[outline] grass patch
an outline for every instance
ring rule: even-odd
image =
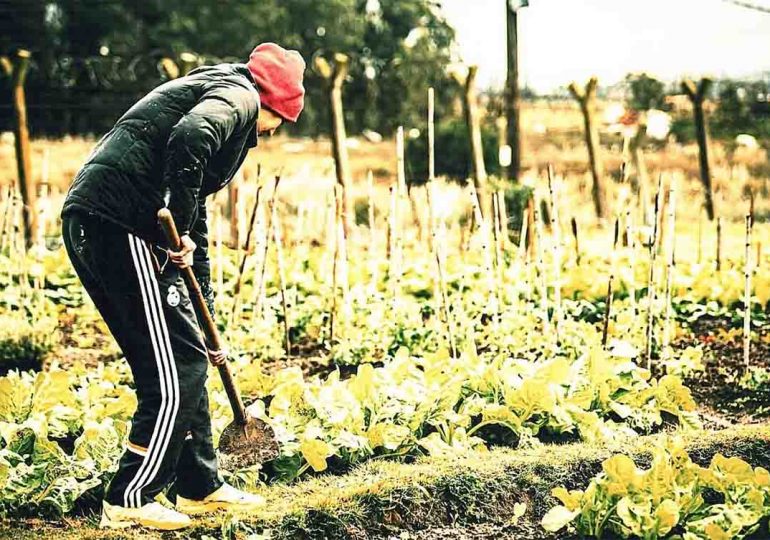
[[[482,523],[504,524],[507,531],[519,538],[552,539],[539,526],[540,519],[556,501],[549,495],[552,487],[584,488],[601,467],[601,462],[615,453],[622,452],[631,455],[639,466],[648,466],[650,459],[649,448],[664,435],[654,435],[606,445],[579,443],[564,445],[552,445],[519,450],[501,449],[446,458],[424,458],[412,464],[381,461],[369,462],[342,476],[319,476],[289,486],[276,485],[263,488],[261,493],[268,502],[263,509],[250,515],[232,516],[218,515],[199,520],[191,531],[186,531],[185,537],[226,536],[245,539],[251,533],[269,529],[276,539],[353,539],[378,538],[402,531],[416,531],[436,527]],[[706,466],[715,453],[740,457],[755,466],[770,462],[770,426],[743,426],[721,431],[700,431],[682,434],[694,462]],[[137,531],[117,534],[95,530],[93,520],[69,519],[58,523],[31,521],[0,522],[0,538],[12,537],[16,540],[40,537],[41,532],[60,538],[114,539],[131,537],[172,538],[177,536],[151,534],[139,536]],[[515,523],[511,521],[516,503],[526,503],[526,514]]]

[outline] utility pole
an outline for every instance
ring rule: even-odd
[[[507,77],[505,93],[505,113],[507,120],[506,144],[511,149],[511,158],[510,165],[502,176],[510,178],[516,183],[519,179],[521,163],[520,116],[520,95],[518,77],[518,10],[529,5],[527,0],[505,0],[506,4],[507,38]]]

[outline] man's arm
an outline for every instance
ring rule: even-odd
[[[208,253],[208,231],[205,198],[198,201],[197,213],[197,217],[190,232],[190,237],[197,246],[193,254],[193,272],[199,284],[210,313],[214,318],[214,292],[211,286],[211,280],[210,259]]]
[[[214,86],[202,95],[197,105],[190,110],[173,128],[167,143],[164,173],[164,184],[170,191],[168,207],[178,227],[180,236],[188,235],[193,225],[193,220],[204,172],[210,159],[236,130],[245,128],[256,116],[252,113],[258,107],[256,94],[241,86],[233,83]]]

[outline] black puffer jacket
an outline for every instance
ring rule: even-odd
[[[203,288],[208,289],[209,274],[205,197],[228,184],[243,162],[249,149],[257,145],[256,122],[259,110],[259,96],[247,67],[241,64],[220,64],[196,69],[186,76],[159,86],[134,105],[99,142],[73,182],[65,201],[62,215],[79,210],[97,214],[156,244],[164,244],[157,222],[157,211],[164,206],[169,207],[181,234],[189,233],[198,246],[195,253],[195,269]]]

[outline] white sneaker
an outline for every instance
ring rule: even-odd
[[[254,509],[265,504],[265,500],[262,496],[246,492],[235,488],[226,483],[202,500],[194,500],[185,498],[177,495],[176,509],[181,512],[193,515],[222,510],[245,511]]]
[[[139,508],[129,508],[110,504],[104,501],[100,524],[101,528],[121,529],[136,525],[161,530],[178,530],[191,525],[191,520],[189,516],[164,506],[158,502],[151,502]]]

